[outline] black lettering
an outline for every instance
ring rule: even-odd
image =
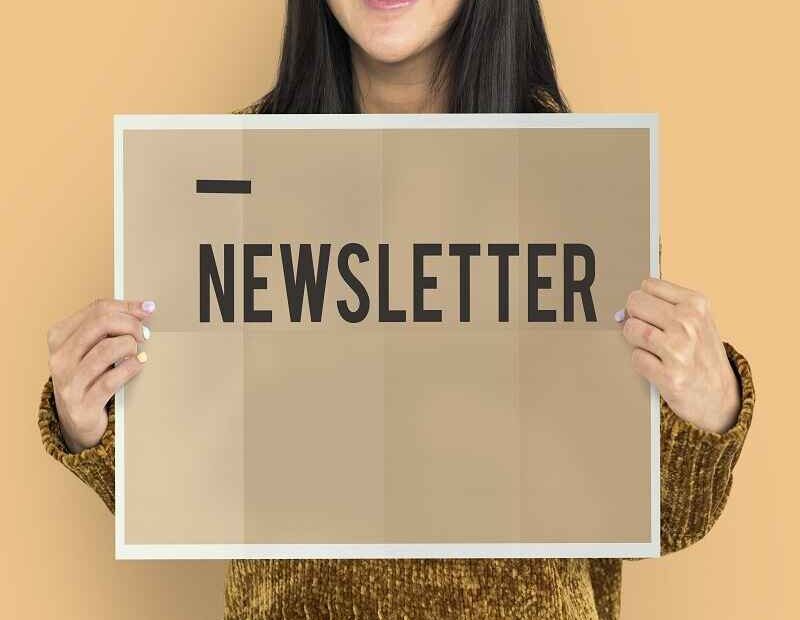
[[[528,244],[528,322],[556,322],[556,310],[548,309],[543,310],[538,308],[538,294],[540,290],[551,289],[551,277],[539,276],[538,271],[540,256],[556,256],[556,244]]]
[[[294,268],[290,243],[280,245],[290,319],[293,322],[301,322],[304,297],[307,292],[311,322],[321,322],[331,245],[327,244],[320,244],[319,262],[315,273],[311,244],[300,243],[296,272]]]
[[[449,246],[449,252],[450,256],[459,256],[459,320],[462,322],[470,322],[470,257],[480,255],[480,244],[468,244],[456,243]]]
[[[394,310],[390,309],[389,291],[389,245],[382,242],[379,246],[379,322],[406,322],[406,314],[405,310]]]
[[[424,275],[424,257],[429,256],[442,256],[442,244],[433,244],[415,243],[413,247],[413,294],[414,322],[442,322],[442,310],[424,309],[424,290],[432,290],[437,288],[437,277]]]
[[[338,257],[338,267],[343,280],[351,288],[358,298],[358,308],[353,311],[349,310],[346,300],[338,300],[337,305],[341,318],[350,323],[357,323],[363,321],[368,314],[370,306],[369,296],[363,284],[352,272],[349,265],[349,259],[351,255],[355,255],[361,263],[369,260],[368,253],[364,246],[356,243],[348,243],[341,248]]]
[[[272,314],[271,310],[259,310],[255,309],[255,290],[260,289],[267,290],[267,277],[255,277],[254,272],[255,257],[260,256],[272,256],[272,244],[244,244],[243,252],[244,268],[243,280],[244,282],[244,322],[272,322]]]
[[[200,244],[199,253],[200,299],[200,322],[206,323],[210,322],[210,284],[213,283],[214,291],[223,321],[228,322],[234,322],[234,244],[224,244],[224,287],[221,281],[211,244]]]
[[[519,244],[514,244],[504,243],[502,244],[488,244],[488,255],[498,257],[498,320],[501,322],[509,322],[509,256],[519,256]]]
[[[564,320],[568,322],[574,321],[574,294],[580,294],[586,320],[592,322],[598,321],[590,288],[595,278],[595,256],[593,250],[588,245],[579,243],[566,243],[564,251]],[[575,281],[575,271],[574,260],[577,256],[583,258],[585,267],[585,276],[580,280]]]

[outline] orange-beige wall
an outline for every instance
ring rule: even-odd
[[[38,392],[46,376],[46,326],[95,297],[112,295],[112,114],[226,112],[256,99],[270,84],[277,64],[283,1],[212,1],[58,2],[4,4],[0,26],[0,323],[4,337],[0,359],[0,438],[0,616],[20,618],[210,619],[222,616],[223,562],[114,562],[112,518],[92,492],[43,454],[35,421]],[[793,591],[800,554],[797,445],[800,423],[793,397],[798,339],[794,313],[798,298],[791,269],[798,221],[796,30],[800,11],[790,2],[669,2],[543,0],[564,90],[577,112],[655,111],[661,113],[664,276],[710,295],[722,333],[749,357],[754,368],[758,401],[753,428],[739,465],[729,506],[714,531],[698,545],[672,557],[625,565],[622,618],[727,620],[800,617],[800,601]]]

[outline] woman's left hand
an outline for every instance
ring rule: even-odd
[[[647,278],[640,287],[629,295],[626,306],[615,315],[615,319],[623,325],[623,336],[633,346],[632,361],[635,371],[656,386],[662,397],[677,415],[701,429],[721,434],[735,425],[740,407],[740,397],[738,383],[713,320],[707,298],[702,294],[659,279]]]

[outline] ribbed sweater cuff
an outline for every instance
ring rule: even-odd
[[[76,454],[71,453],[66,446],[59,422],[53,389],[52,378],[49,378],[42,391],[38,416],[38,423],[45,451],[62,464],[82,481],[91,487],[101,498],[112,513],[114,509],[114,468],[115,456],[114,452],[115,422],[114,399],[110,401],[108,407],[108,426],[98,445]]]
[[[751,423],[755,399],[752,375],[747,360],[729,344],[725,343],[726,353],[739,381],[741,406],[736,423],[732,428],[721,434],[705,431],[678,417],[662,399],[661,404],[661,496],[662,552],[667,553],[687,546],[703,537],[711,528],[725,506],[732,482],[732,471],[738,459]]]

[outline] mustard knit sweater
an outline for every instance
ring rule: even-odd
[[[486,559],[474,560],[234,560],[229,563],[225,587],[225,619],[365,619],[468,619],[511,618],[520,619],[609,620],[619,618],[622,561],[617,559]],[[726,351],[739,379],[742,403],[736,426],[721,435],[703,431],[678,418],[662,399],[661,408],[661,533],[662,554],[679,550],[704,537],[723,510],[731,487],[733,468],[739,456],[752,416],[755,395],[748,362],[727,343]],[[109,425],[98,446],[70,455],[61,436],[51,382],[47,381],[41,398],[39,425],[46,450],[98,494],[110,510],[114,510],[114,402],[109,402]]]

